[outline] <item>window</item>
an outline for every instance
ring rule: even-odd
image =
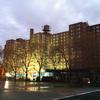
[[[100,28],[99,26],[96,26],[97,29]]]
[[[99,28],[98,30],[97,28],[96,32],[100,32]]]

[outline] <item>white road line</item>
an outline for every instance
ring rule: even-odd
[[[86,92],[80,93],[73,95],[66,96],[61,98],[57,98],[53,100],[55,100],[66,99],[71,97],[83,95],[88,94],[95,92],[99,92],[100,90],[100,89],[97,89],[97,90]]]

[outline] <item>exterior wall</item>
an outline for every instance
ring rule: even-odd
[[[92,49],[91,51],[89,50],[93,47],[91,46],[92,40],[91,42],[92,36],[92,32],[90,36],[90,32],[88,30],[88,25],[85,21],[84,23],[80,22],[80,23],[73,24],[69,26],[69,33],[70,41],[69,39],[70,43],[70,68],[75,69],[83,69],[91,67],[92,63],[91,65],[92,60],[91,57]]]
[[[29,65],[32,69],[32,66],[35,66],[35,68],[39,68],[39,64],[36,58],[36,57],[39,59],[44,59],[43,62],[43,69],[86,69],[97,70],[100,66],[100,27],[99,23],[98,25],[89,26],[87,22],[79,22],[81,23],[77,23],[69,25],[69,31],[53,34],[49,33],[48,30],[45,32],[36,33],[32,32],[35,31],[31,29],[30,34],[30,39],[28,40],[20,39],[12,40],[8,40],[6,43],[4,53],[5,54],[4,58],[7,58],[8,54],[10,53],[16,52],[16,53],[21,55],[21,52],[23,55],[23,51],[25,48],[29,48],[27,49],[28,54],[26,54],[30,57],[32,55],[31,61]],[[24,59],[20,56],[17,61],[19,62],[22,59]],[[23,64],[22,63],[18,63],[19,65],[17,66],[23,66]],[[6,59],[3,60],[6,61]],[[28,57],[27,60],[29,59]]]
[[[95,61],[96,71],[99,71],[100,73],[100,24],[96,24],[98,25],[94,25],[90,26],[91,33],[92,31],[94,35],[94,43],[95,47],[94,45],[95,52],[94,50],[95,56],[94,57]]]

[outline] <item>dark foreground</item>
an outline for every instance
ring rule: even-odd
[[[56,99],[57,100],[100,100],[100,90],[96,90],[91,92],[81,93],[76,95],[72,95],[60,98]]]
[[[66,95],[67,96],[73,95],[71,96],[77,95],[81,93],[85,93],[91,91],[99,90],[99,88],[97,87],[93,88],[92,86],[92,88],[88,87],[81,88],[69,87],[64,83],[45,83],[39,82],[41,83],[35,82],[13,82],[7,81],[3,82],[5,81],[0,81],[0,100],[100,100],[100,94],[99,92],[95,93],[89,94],[88,95],[83,97],[81,96],[77,97],[79,98],[73,97],[69,99],[66,99]]]

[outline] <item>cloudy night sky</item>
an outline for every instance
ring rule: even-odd
[[[29,30],[30,28],[34,28],[35,32],[38,32],[42,30],[43,25],[48,24],[50,25],[53,33],[64,31],[67,31],[68,29],[68,25],[74,23],[84,21],[88,22],[90,25],[100,23],[100,0],[0,0],[0,45],[4,45],[6,41],[6,40],[11,39],[21,38],[28,39],[29,37]]]

